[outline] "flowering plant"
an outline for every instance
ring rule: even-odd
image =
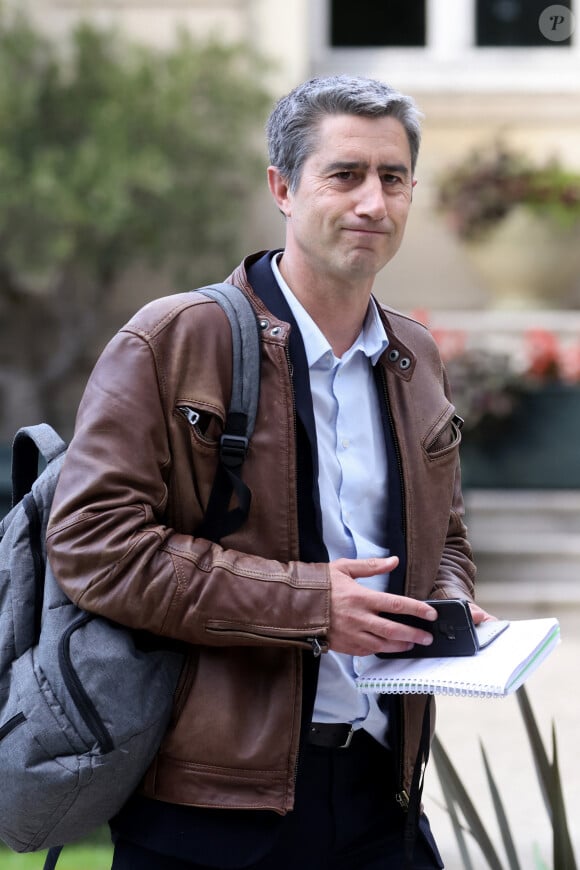
[[[464,161],[442,173],[437,182],[437,208],[445,215],[450,226],[459,237],[466,240],[473,240],[481,236],[504,218],[518,205],[522,205],[546,217],[550,217],[563,226],[571,226],[580,219],[580,173],[564,168],[556,158],[542,166],[535,166],[524,156],[511,150],[501,143],[496,143],[491,150],[472,151]]]
[[[549,385],[580,386],[580,339],[565,340],[549,330],[532,327],[523,333],[521,340],[514,345],[513,340],[496,340],[493,346],[489,340],[485,343],[469,337],[464,330],[433,327],[431,332],[437,343],[451,384],[453,401],[459,415],[465,419],[465,430],[489,433],[490,427],[497,428],[516,411],[523,394]],[[414,315],[424,323],[428,320],[423,312]]]

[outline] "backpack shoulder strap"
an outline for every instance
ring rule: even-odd
[[[48,850],[43,868],[43,870],[55,870],[57,863],[63,848],[62,846],[55,846],[48,849]]]
[[[13,441],[12,454],[12,506],[17,505],[31,489],[34,482],[38,476],[40,458],[44,459],[47,464],[60,455],[66,450],[66,444],[51,426],[45,423],[22,428],[18,430]]]
[[[258,406],[260,382],[260,344],[259,329],[255,313],[247,297],[237,286],[221,283],[200,288],[199,292],[217,302],[229,319],[232,336],[232,393],[223,433],[220,440],[220,462],[202,525],[195,533],[217,542],[240,527],[248,516],[251,502],[251,492],[241,478],[241,470],[254,429]],[[231,510],[227,511],[232,492],[236,494],[238,505]]]
[[[243,415],[245,419],[242,423],[248,443],[253,433],[258,403],[260,379],[260,343],[258,326],[255,313],[246,295],[236,286],[225,283],[200,288],[200,292],[216,301],[222,308],[228,317],[232,332],[233,361],[232,384],[232,393],[229,411],[229,415]]]

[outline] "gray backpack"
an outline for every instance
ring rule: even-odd
[[[0,523],[0,839],[16,852],[50,849],[45,867],[54,867],[62,844],[81,838],[114,816],[137,786],[159,746],[171,712],[174,693],[182,665],[182,654],[147,634],[133,631],[78,609],[61,590],[46,559],[45,536],[53,496],[67,446],[49,425],[42,424],[18,430],[14,441],[12,459],[13,508]],[[233,350],[233,382],[230,412],[222,438],[221,463],[212,494],[214,526],[205,530],[217,541],[226,529],[241,525],[249,509],[250,493],[240,479],[240,470],[253,429],[259,390],[259,338],[255,313],[241,291],[227,284],[201,289],[224,308],[232,326]],[[238,494],[238,507],[224,515],[233,490]],[[39,455],[47,465],[38,476]]]

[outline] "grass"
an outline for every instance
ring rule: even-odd
[[[97,845],[69,845],[64,848],[58,861],[57,870],[110,870],[112,859],[112,847]],[[47,852],[25,853],[17,853],[4,849],[0,849],[0,867],[4,870],[42,870]]]

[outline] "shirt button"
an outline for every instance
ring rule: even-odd
[[[349,439],[345,438],[343,438],[341,442],[343,448],[346,449],[348,448],[350,444]]]

